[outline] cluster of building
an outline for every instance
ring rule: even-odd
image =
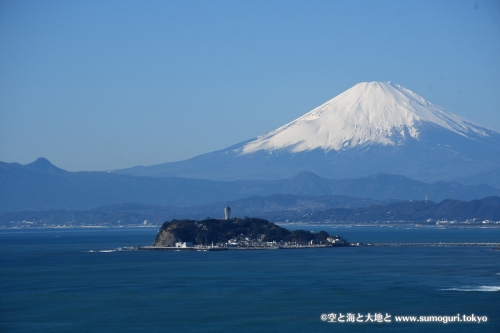
[[[228,249],[233,248],[247,248],[251,249],[260,248],[285,248],[308,247],[318,247],[341,246],[346,246],[350,245],[348,242],[339,236],[330,236],[324,241],[312,240],[308,242],[292,242],[278,241],[280,242],[272,241],[265,241],[265,235],[260,235],[260,234],[253,238],[241,235],[226,242],[220,242],[206,246],[194,246],[192,242],[176,242],[174,247],[179,248],[224,248]]]
[[[222,249],[241,248],[254,249],[277,248],[315,247],[342,246],[346,246],[350,245],[348,242],[339,236],[328,236],[325,241],[319,240],[312,240],[308,242],[304,242],[266,241],[266,236],[262,234],[258,234],[255,238],[243,235],[230,239],[226,242],[219,242],[215,244],[208,245],[200,245],[194,246],[192,242],[176,242],[174,247],[179,249],[196,248],[215,248]],[[224,209],[224,215],[226,221],[230,219],[231,208],[227,206]]]
[[[463,224],[467,225],[474,224],[483,224],[481,225],[488,224],[500,224],[500,221],[485,220],[477,219],[473,218],[475,219],[467,219],[464,221],[451,220],[451,221],[445,219],[436,221],[436,225],[446,225]],[[433,222],[430,218],[427,222]]]

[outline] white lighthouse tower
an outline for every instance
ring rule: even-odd
[[[229,220],[230,218],[231,209],[228,205],[224,208],[225,220]]]

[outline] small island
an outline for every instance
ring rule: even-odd
[[[165,222],[160,229],[152,245],[140,247],[141,250],[200,250],[205,251],[238,250],[283,249],[314,248],[321,248],[345,246],[350,246],[349,242],[339,236],[330,236],[325,230],[315,233],[302,230],[290,231],[264,219],[247,217],[243,218],[230,218],[226,215],[226,219],[207,219],[198,221],[194,220],[174,220]]]

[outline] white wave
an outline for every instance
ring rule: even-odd
[[[136,247],[122,247],[114,249],[98,250],[92,250],[84,251],[82,252],[97,253],[107,253],[123,251],[133,251],[137,249]]]
[[[443,289],[441,290],[448,291],[470,291],[489,292],[495,292],[500,291],[500,286],[463,286],[465,287],[455,288],[451,288]]]
[[[82,252],[95,253],[100,253],[111,252],[115,252],[118,250],[87,250],[89,251],[84,251]]]

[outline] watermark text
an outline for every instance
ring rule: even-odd
[[[334,323],[390,323],[394,322],[409,323],[443,323],[443,324],[460,322],[465,323],[486,323],[488,320],[487,316],[480,316],[473,314],[468,315],[464,314],[459,314],[451,316],[436,316],[432,315],[426,316],[393,316],[387,313],[369,313],[365,314],[359,313],[349,313],[351,312],[344,313],[338,312],[340,313],[325,313],[321,314],[320,319],[325,322]]]

